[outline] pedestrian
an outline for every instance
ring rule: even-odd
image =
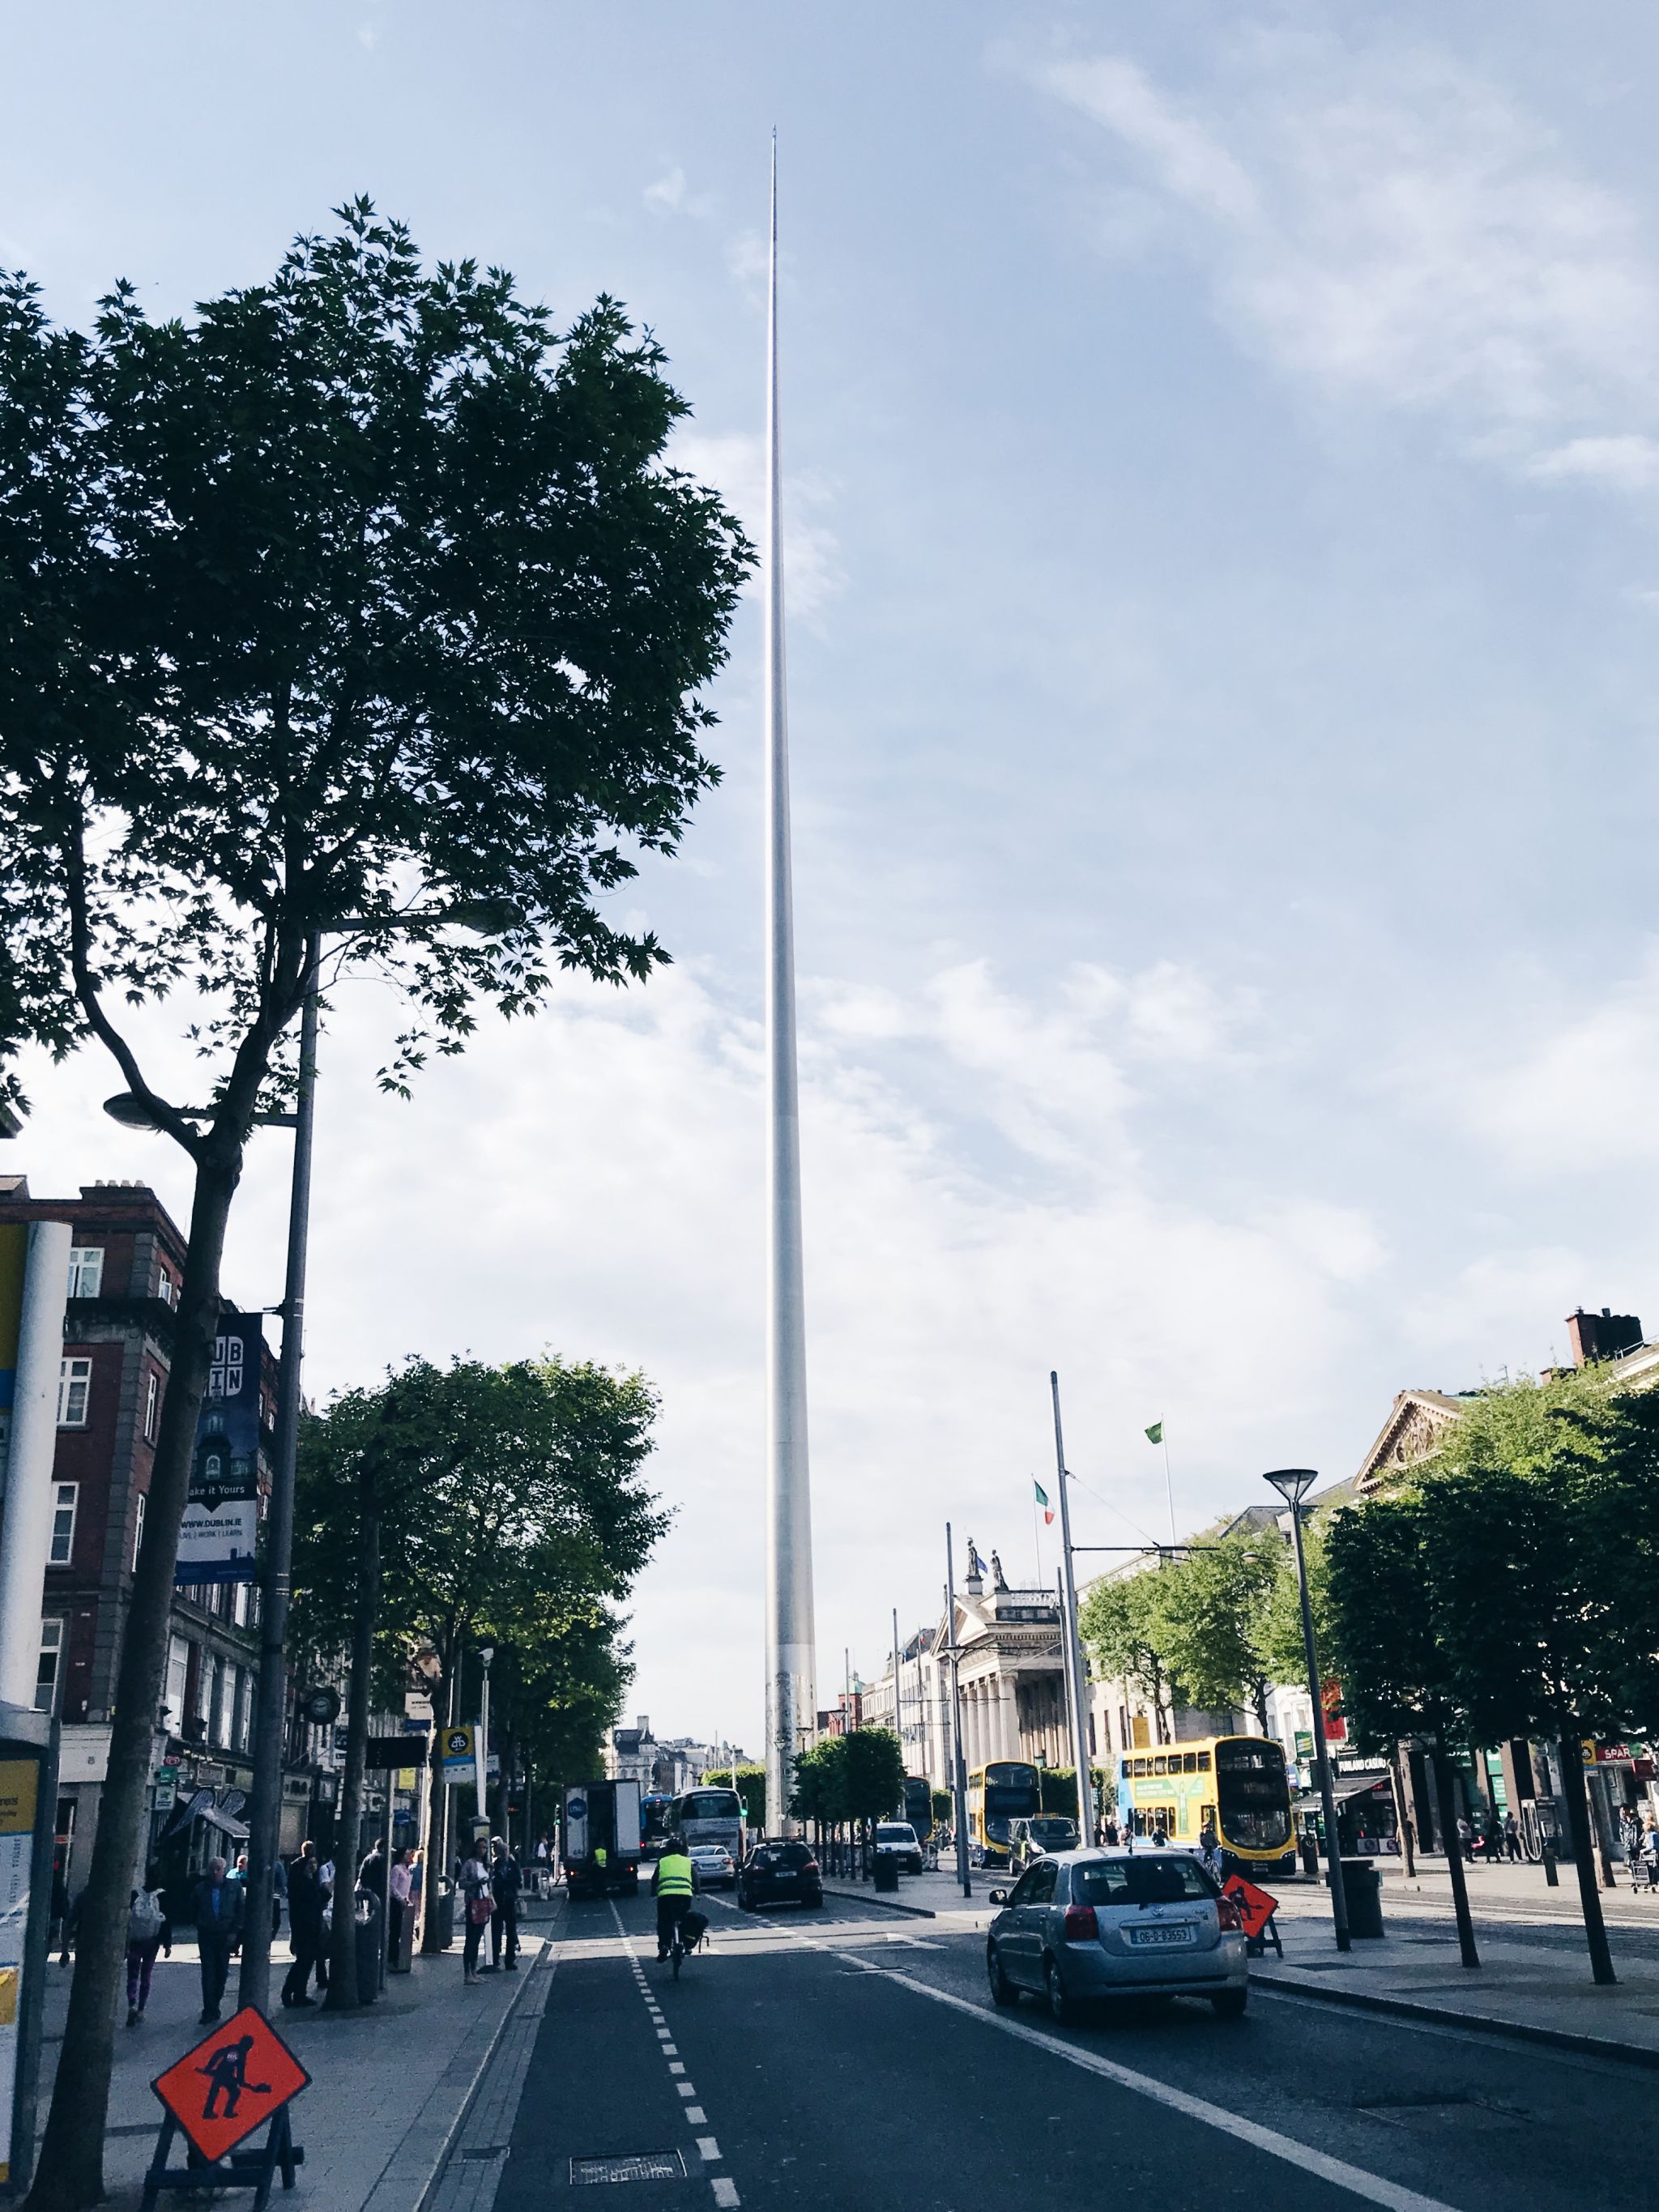
[[[359,1866],[356,1881],[357,1891],[375,1895],[384,1908],[386,1899],[386,1864],[382,1839],[378,1837]]]
[[[397,1964],[404,1919],[412,1910],[410,1862],[414,1854],[409,1847],[395,1850],[387,1876],[389,1891],[388,1909],[387,1956],[389,1963]]]
[[[1206,1818],[1201,1826],[1199,1839],[1200,1851],[1205,1866],[1213,1872],[1218,1845],[1218,1834],[1212,1822]]]
[[[1643,1831],[1640,1818],[1634,1806],[1626,1805],[1620,1809],[1620,1828],[1623,1850],[1632,1887],[1636,1886],[1638,1866],[1641,1859]]]
[[[479,1949],[484,1927],[488,1924],[495,1911],[489,1870],[475,1844],[470,1856],[460,1863],[457,1887],[464,1900],[465,1917],[464,1944],[464,1985],[473,1985],[480,1979]],[[495,1971],[487,1966],[483,1971]]]
[[[1522,1856],[1521,1835],[1518,1823],[1512,1810],[1505,1812],[1503,1825],[1503,1837],[1506,1858],[1510,1863],[1519,1863]]]
[[[1464,1859],[1472,1863],[1474,1857],[1474,1835],[1470,1822],[1465,1816],[1461,1814],[1457,1817],[1455,1825],[1457,1843]]]
[[[507,1972],[518,1971],[518,1929],[520,1872],[517,1861],[502,1838],[495,1838],[491,1840],[491,1891],[495,1910],[491,1920],[491,1951],[493,1962]]]
[[[245,1885],[228,1879],[225,1858],[216,1856],[209,1862],[204,1878],[197,1886],[191,1902],[198,1943],[203,2004],[199,2024],[210,2025],[219,2019],[230,1958],[243,1930],[246,1905]]]
[[[315,2000],[307,1994],[307,1984],[313,1971],[319,1971],[319,1986],[326,1986],[322,1974],[324,1892],[313,1842],[304,1842],[288,1874],[290,1947],[294,1960],[283,1986],[282,2002],[285,2008],[313,2006]]]
[[[172,1948],[172,1928],[165,1909],[159,1869],[153,1864],[146,1869],[143,1884],[131,1892],[126,1950],[127,2026],[132,2027],[140,2024],[148,2003],[157,1951],[164,1948],[170,1958]]]
[[[1659,1889],[1659,1819],[1650,1813],[1646,1817],[1642,1835],[1642,1863],[1650,1888]]]

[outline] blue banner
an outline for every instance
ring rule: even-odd
[[[180,1533],[174,1583],[182,1584],[254,1581],[258,1517],[258,1462],[261,1425],[262,1316],[226,1310],[222,1313],[206,1392],[198,1417],[187,1504]]]

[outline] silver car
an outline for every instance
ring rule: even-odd
[[[700,1888],[705,1890],[719,1887],[730,1888],[736,1887],[737,1868],[732,1855],[724,1845],[715,1843],[694,1843],[688,1847],[688,1854],[691,1859]]]
[[[1056,2022],[1071,2025],[1085,2000],[1171,1994],[1206,1996],[1225,2018],[1243,2015],[1249,2000],[1246,1940],[1237,1909],[1193,1854],[1153,1850],[1099,1850],[1050,1855],[1032,1864],[1012,1891],[992,1890],[989,1901],[1004,1906],[988,1933],[987,1966],[992,1996],[998,2005],[1013,2006],[1024,1990],[1043,1995]]]

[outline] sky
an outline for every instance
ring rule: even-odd
[[[159,316],[270,272],[290,238],[361,191],[410,222],[427,253],[502,263],[564,319],[606,290],[656,332],[695,410],[677,455],[758,521],[769,136],[779,131],[787,540],[819,1699],[939,1607],[947,1518],[1019,1582],[1036,1572],[1031,1479],[1054,1488],[1048,1372],[1060,1374],[1079,1542],[1121,1545],[1168,1533],[1160,1419],[1182,1529],[1256,1500],[1269,1467],[1353,1473],[1401,1387],[1467,1388],[1568,1356],[1564,1317],[1579,1304],[1659,1318],[1656,1273],[1659,952],[1653,870],[1659,622],[1659,202],[1650,152],[1659,25],[1621,0],[1583,20],[1557,9],[1300,4],[845,5],[288,4],[275,10],[70,1],[1,11],[0,261],[28,269],[68,323],[124,275]],[[586,1357],[646,1370],[663,1398],[653,1476],[675,1519],[631,1607],[637,1711],[664,1733],[762,1739],[763,1260],[758,603],[745,601],[712,701],[724,774],[673,862],[648,865],[618,909],[664,936],[676,964],[641,991],[564,987],[536,1024],[492,1026],[401,1105],[373,1087],[398,1007],[370,982],[339,994],[324,1042],[307,1378],[313,1396],[371,1380],[405,1353]],[[34,1116],[4,1161],[46,1194],[138,1176],[185,1208],[179,1157],[100,1115],[115,1073],[92,1054],[28,1073]],[[230,1237],[227,1289],[250,1305],[279,1297],[287,1139],[257,1139]]]

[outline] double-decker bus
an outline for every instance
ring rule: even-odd
[[[1206,1824],[1216,1832],[1222,1870],[1250,1875],[1291,1873],[1296,1863],[1290,1793],[1283,1749],[1269,1738],[1231,1735],[1130,1752],[1120,1757],[1117,1795],[1119,1821],[1125,1835],[1149,1836],[1159,1826],[1171,1843],[1196,1849]]]
[[[926,1846],[933,1827],[931,1784],[924,1778],[906,1777],[902,1814],[912,1826],[920,1842]]]
[[[671,1829],[673,1799],[665,1792],[642,1797],[641,1809],[641,1856],[653,1858],[660,1856],[664,1844]]]
[[[1036,1816],[1042,1811],[1039,1770],[1035,1765],[1014,1761],[994,1761],[970,1771],[967,1782],[967,1816],[969,1844],[981,1850],[987,1865],[1005,1865],[1008,1860],[1010,1824],[1015,1820]]]
[[[742,1860],[744,1819],[742,1797],[735,1788],[704,1786],[688,1791],[672,1802],[671,1828],[683,1835],[688,1845],[703,1843],[725,1844],[736,1863]]]

